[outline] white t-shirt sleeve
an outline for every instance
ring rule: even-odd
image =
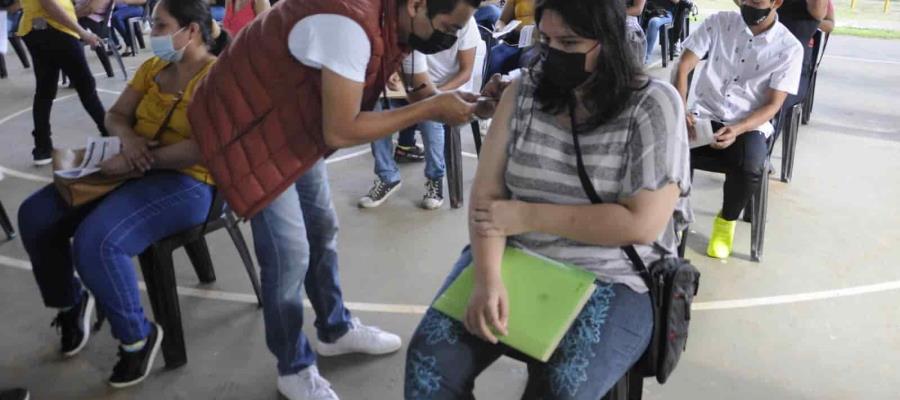
[[[350,18],[335,14],[317,14],[304,18],[295,24],[288,36],[288,46],[291,54],[300,62],[309,67],[319,69],[325,67],[343,77],[356,82],[365,82],[366,71],[371,54],[370,41],[361,26]]]
[[[428,63],[428,57],[424,54],[417,51],[414,51],[404,59],[402,63],[402,69],[404,74],[417,74],[429,72]]]
[[[481,38],[475,19],[472,17],[462,29],[458,32],[458,49],[459,51],[471,49],[476,47]]]

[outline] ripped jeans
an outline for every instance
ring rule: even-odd
[[[467,332],[464,325],[433,309],[427,311],[411,339],[407,355],[404,392],[406,400],[445,399],[473,399],[474,382],[478,375],[502,355],[507,355],[527,362],[529,376],[523,399],[548,399],[596,400],[604,396],[641,356],[651,338],[652,313],[649,295],[636,293],[625,285],[598,283],[598,287],[548,362],[544,363],[531,359],[502,344],[492,345]],[[472,260],[471,252],[467,247],[440,291],[444,291],[447,287]]]

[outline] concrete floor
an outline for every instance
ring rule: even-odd
[[[895,265],[900,256],[900,214],[895,210],[900,194],[900,116],[896,110],[900,73],[900,42],[834,37],[822,65],[813,122],[801,129],[793,181],[789,185],[772,180],[765,254],[762,263],[749,262],[749,224],[738,225],[735,256],[724,263],[704,257],[705,241],[721,197],[722,177],[698,172],[692,197],[697,217],[688,255],[704,273],[688,349],[676,373],[664,387],[648,382],[645,399],[899,399],[900,373],[900,270]],[[253,303],[249,283],[227,234],[216,234],[209,238],[219,281],[200,286],[182,252],[176,258],[189,363],[176,370],[163,370],[161,359],[150,378],[138,387],[115,392],[104,383],[116,359],[116,343],[104,329],[76,359],[61,361],[57,355],[58,338],[49,324],[55,313],[43,308],[20,241],[0,242],[0,362],[0,387],[26,385],[37,399],[276,399],[274,360],[265,347],[262,314]],[[415,206],[424,191],[421,165],[402,166],[405,184],[400,192],[380,209],[360,211],[354,204],[373,181],[371,154],[364,154],[329,165],[331,186],[343,226],[341,237],[341,272],[345,297],[363,320],[409,338],[420,317],[419,310],[429,302],[466,240],[465,210],[422,211]],[[12,216],[23,199],[51,175],[49,169],[30,167],[32,75],[11,54],[7,59],[12,77],[0,81],[0,166],[6,170],[6,179],[0,182],[0,199]],[[354,356],[320,360],[320,368],[343,399],[401,399],[404,352],[384,357]],[[72,90],[61,89],[53,114],[56,146],[78,146],[94,131]],[[526,376],[521,364],[503,358],[478,379],[477,397],[501,400],[518,398]],[[117,92],[125,86],[121,78],[97,77],[99,89]],[[466,187],[470,186],[476,160],[465,158]],[[108,108],[116,98],[115,93],[100,93]],[[134,69],[149,53],[125,62]],[[341,151],[336,157],[367,149],[362,147]],[[93,55],[88,54],[94,71],[102,71]],[[474,152],[470,137],[464,137],[466,151]],[[656,68],[652,74],[666,77],[669,72]]]

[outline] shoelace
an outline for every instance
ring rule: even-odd
[[[441,188],[440,184],[434,181],[427,181],[426,184],[426,198],[442,198]]]
[[[378,335],[384,332],[380,328],[379,327],[363,325],[359,319],[355,317],[350,320],[351,329],[360,331],[369,335]]]
[[[323,378],[318,373],[314,374],[310,373],[310,374],[306,376],[309,384],[311,394],[318,396],[319,395],[325,395],[330,394],[331,386],[329,382]]]
[[[386,191],[387,185],[379,179],[376,179],[372,188],[369,193],[369,197],[373,199],[377,199],[383,196]]]

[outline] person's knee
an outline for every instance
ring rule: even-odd
[[[74,263],[80,274],[85,274],[81,272],[81,266],[86,266],[92,268],[98,268],[102,265],[96,265],[104,259],[120,251],[114,235],[106,224],[97,222],[95,218],[89,218],[82,222],[76,230],[73,236],[72,243],[72,252]]]
[[[57,202],[52,198],[56,193],[45,188],[33,194],[23,202],[18,211],[18,225],[22,240],[28,245],[33,244],[39,245],[49,239],[45,236],[51,233],[59,222],[59,218],[56,210],[58,207]]]

